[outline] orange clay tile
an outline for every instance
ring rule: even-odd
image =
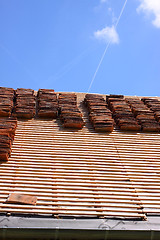
[[[37,197],[29,195],[23,194],[11,193],[8,198],[6,202],[9,203],[16,203],[23,204],[36,205],[37,199]]]

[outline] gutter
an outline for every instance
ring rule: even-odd
[[[68,239],[77,240],[86,240],[125,240],[142,240],[140,239],[149,240],[160,240],[160,217],[148,217],[147,221],[118,220],[104,219],[58,219],[38,217],[28,217],[4,216],[0,216],[0,239],[4,240],[13,239],[26,239],[61,240],[70,240]]]

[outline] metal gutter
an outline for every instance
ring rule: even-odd
[[[33,217],[0,216],[0,239],[48,239],[54,239],[58,240],[69,239],[93,239],[91,240],[98,239],[98,240],[103,239],[112,240],[121,239],[125,240],[126,239],[134,240],[138,239],[153,240],[160,239],[160,217],[149,217],[147,221],[116,220],[106,219],[74,219],[58,219]]]

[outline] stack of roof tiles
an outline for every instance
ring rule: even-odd
[[[146,97],[141,99],[154,113],[154,115],[157,121],[160,123],[160,101],[158,99],[154,98],[149,98]]]
[[[14,89],[10,88],[0,87],[0,117],[7,117],[11,116],[11,115],[13,108],[13,106],[14,92],[15,94]]]
[[[130,105],[134,114],[134,115],[138,121],[141,126],[142,131],[153,132],[153,131],[155,132],[160,131],[160,126],[158,122],[156,120],[154,114],[154,112],[150,109],[138,98],[126,98],[126,100]]]
[[[14,137],[17,124],[17,120],[9,117],[11,116],[13,110],[14,98],[15,93],[14,89],[10,88],[8,88],[0,87],[0,161],[7,161],[11,154],[11,147]]]
[[[7,161],[11,154],[11,146],[13,142],[16,128],[17,126],[17,120],[13,118],[0,118],[0,161]]]
[[[114,121],[112,118],[112,114],[110,110],[109,110],[105,101],[103,97],[99,95],[93,94],[86,94],[84,101],[89,111],[89,118],[94,128],[97,132],[104,132],[113,131],[114,125]]]
[[[20,88],[16,90],[16,101],[15,106],[14,115],[19,118],[23,118],[30,119],[34,117],[35,115],[35,101],[34,90],[30,89],[24,89]]]
[[[58,112],[58,105],[57,96],[54,90],[48,89],[39,89],[37,96],[38,104],[38,117],[47,118],[57,118]]]
[[[82,129],[84,125],[84,120],[83,122],[82,114],[77,106],[77,98],[76,94],[72,93],[60,93],[58,98],[59,108],[60,118],[63,124],[63,127],[68,128]]]
[[[121,130],[130,131],[138,131],[142,128],[141,127],[138,123],[134,116],[130,107],[125,100],[123,96],[124,95],[108,95],[110,96],[106,96],[106,100],[111,110],[116,123],[119,127]]]

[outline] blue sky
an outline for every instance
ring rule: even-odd
[[[148,96],[160,96],[160,1],[158,0],[49,0],[0,0],[0,85],[15,88],[21,87],[34,89],[45,88],[52,88],[56,91],[64,91],[87,92],[101,58],[108,43],[110,43],[101,65],[98,71],[89,92],[108,94],[113,93],[118,94]],[[115,26],[121,11],[126,3],[124,10],[116,28]]]

